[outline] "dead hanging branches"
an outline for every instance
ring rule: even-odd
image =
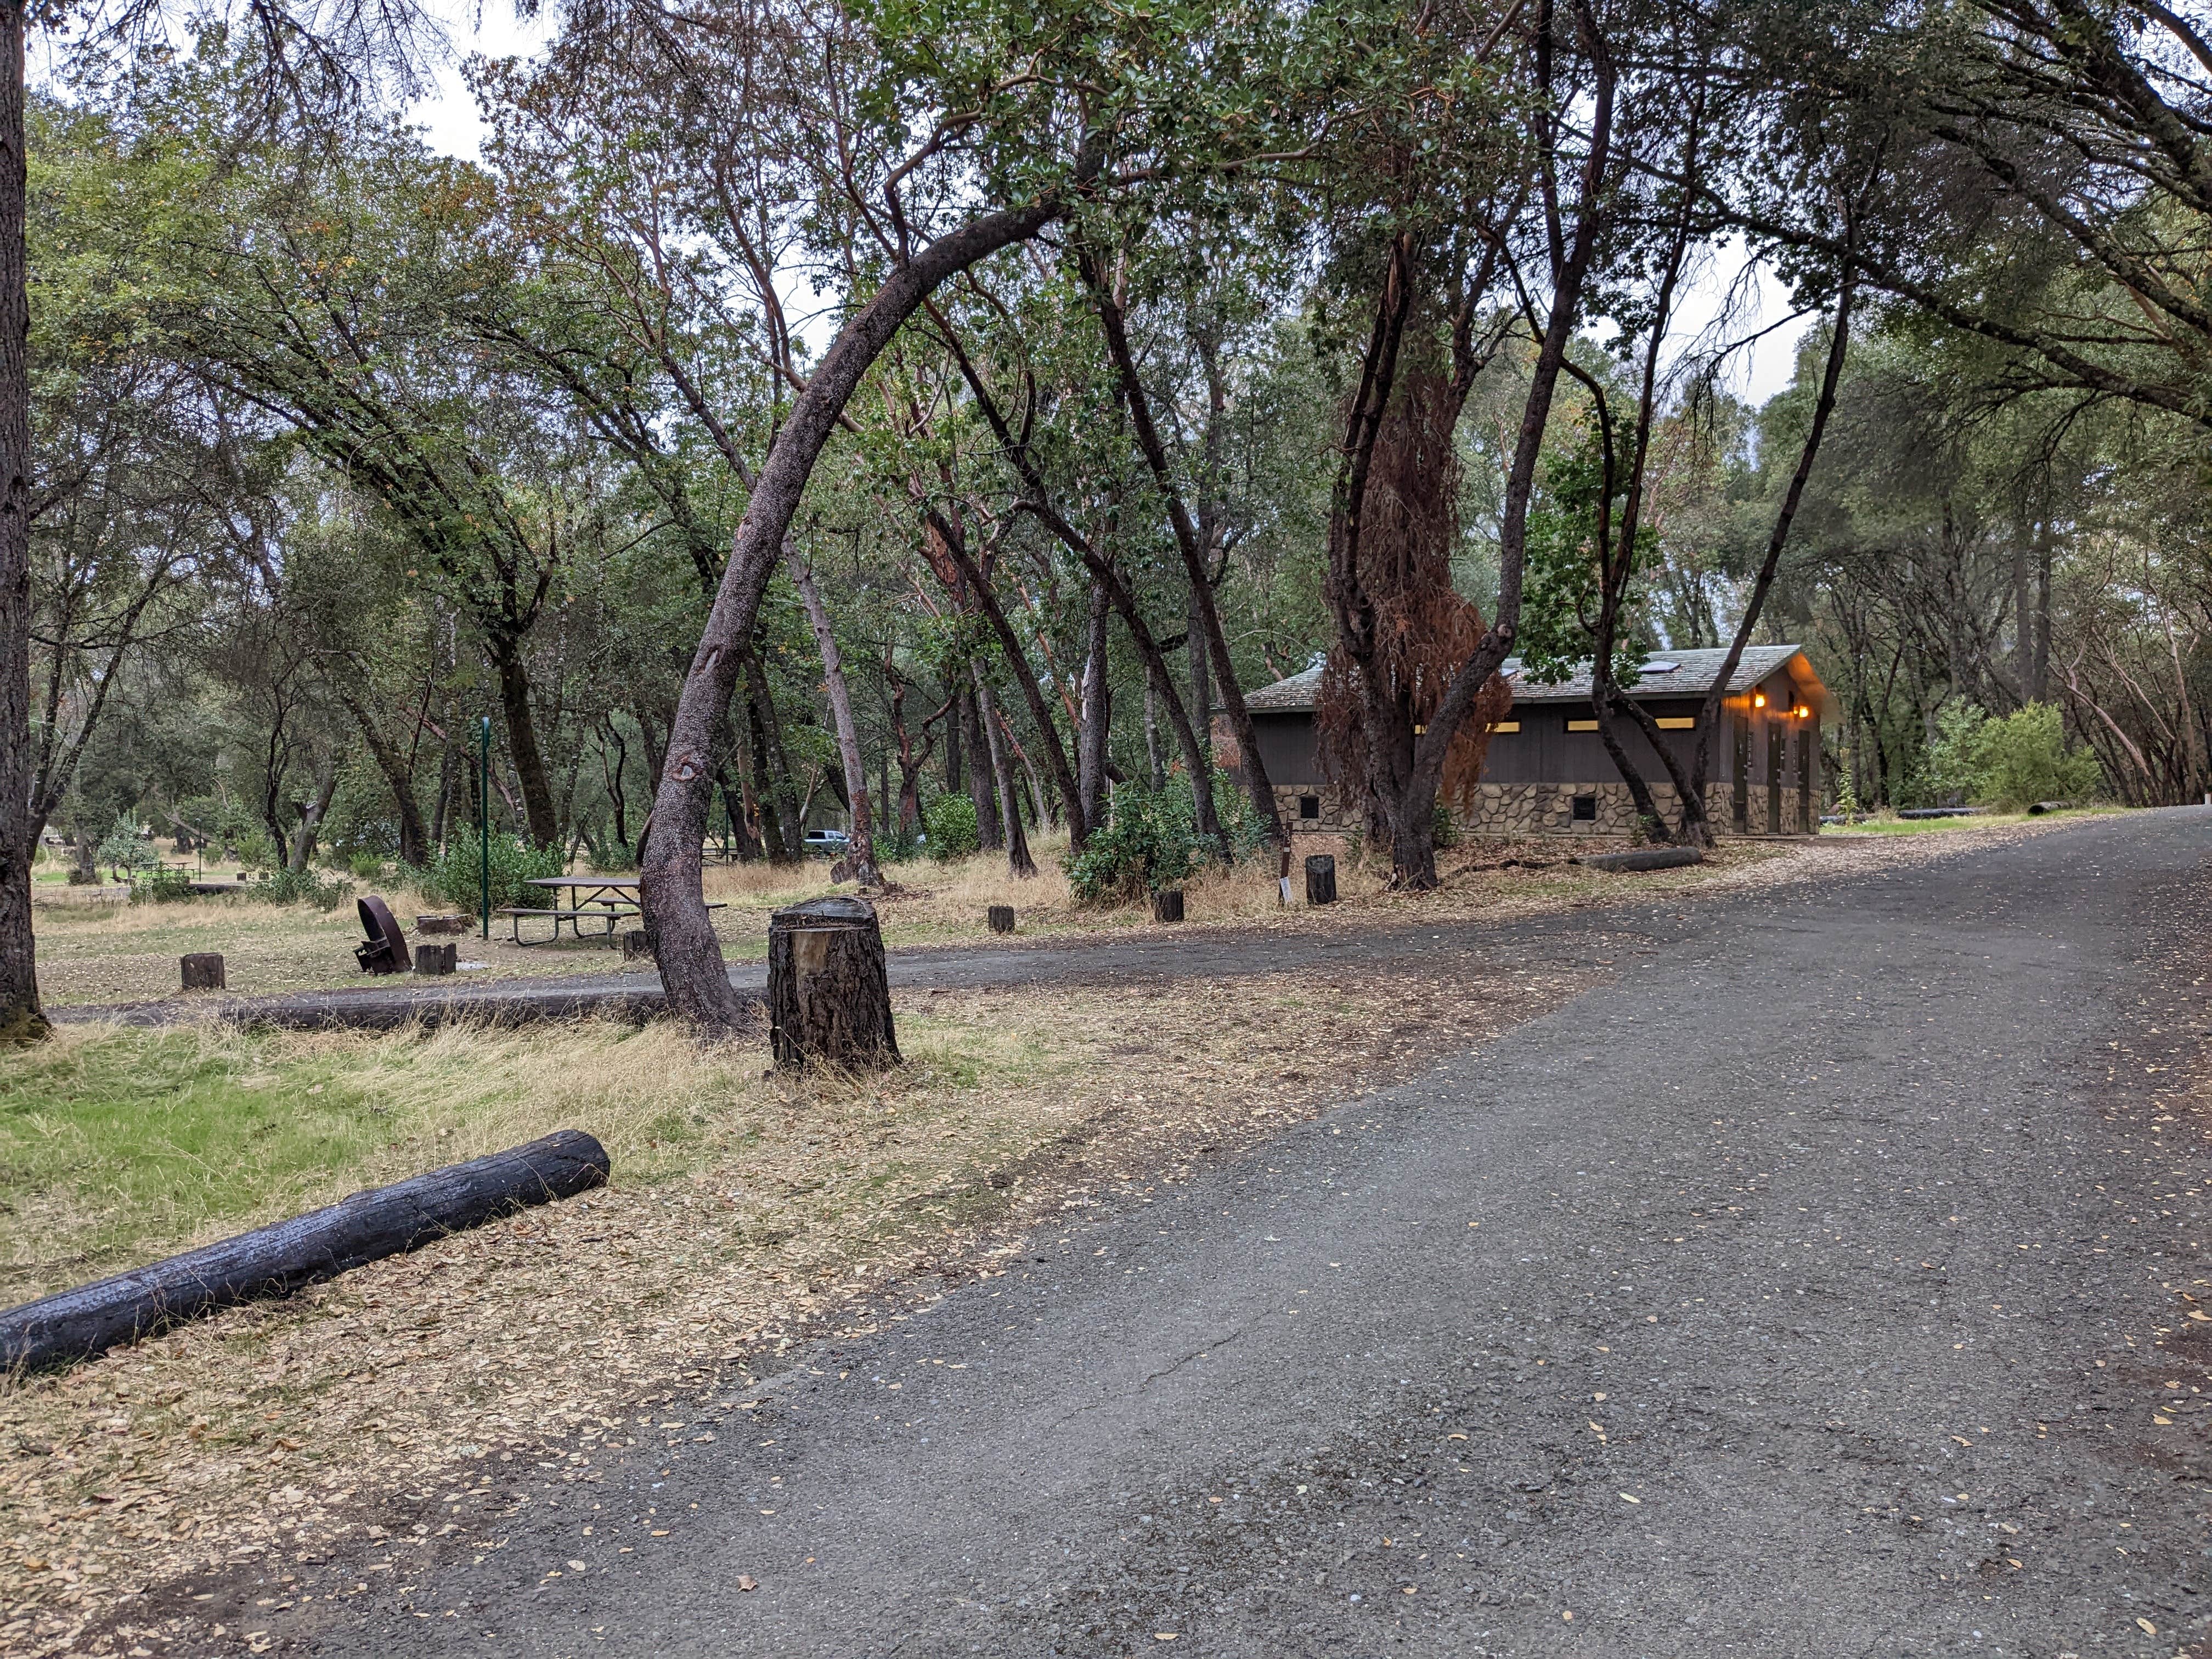
[[[1365,490],[1366,522],[1340,610],[1345,625],[1326,660],[1316,714],[1319,757],[1341,804],[1358,806],[1370,842],[1387,845],[1392,834],[1385,800],[1397,793],[1377,775],[1407,734],[1418,736],[1434,715],[1455,674],[1481,642],[1488,626],[1478,608],[1454,588],[1449,558],[1459,536],[1459,468],[1454,431],[1463,396],[1447,378],[1430,369],[1407,374],[1376,435]],[[1439,798],[1467,805],[1480,779],[1492,727],[1511,705],[1504,678],[1492,674],[1451,740],[1442,775]]]

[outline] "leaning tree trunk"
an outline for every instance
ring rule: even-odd
[[[975,684],[975,702],[979,723],[982,727],[995,780],[1011,875],[1020,879],[1036,877],[1039,872],[1030,851],[1011,769],[1006,761],[994,700],[979,664],[971,665]]]
[[[799,1066],[813,1061],[855,1069],[900,1063],[889,996],[884,950],[875,911],[866,901],[830,896],[779,910],[771,916],[769,940],[769,1000],[771,1049],[778,1066]]]
[[[734,1030],[744,1020],[746,1000],[731,986],[702,895],[702,845],[712,775],[708,757],[714,723],[729,701],[766,585],[818,457],[862,377],[917,307],[942,281],[981,258],[1031,237],[1060,216],[1064,202],[1052,196],[1030,206],[987,214],[934,241],[888,278],[874,297],[847,322],[793,406],[757,477],[682,692],[659,787],[641,884],[644,906],[655,921],[656,944],[669,1005],[682,1018],[711,1030]],[[1074,175],[1079,185],[1097,176],[1103,149],[1088,141]]]
[[[805,607],[822,659],[846,787],[850,825],[848,854],[858,885],[866,891],[882,886],[873,848],[867,782],[842,659],[829,614],[811,568],[793,550],[787,550],[790,570]]]
[[[1105,793],[1111,710],[1108,656],[1109,600],[1103,585],[1094,579],[1090,588],[1085,665],[1081,686],[1079,751],[1079,811],[1085,833],[1102,826],[1102,799]],[[1157,752],[1148,692],[1146,729],[1148,747]]]
[[[535,728],[529,677],[515,641],[493,639],[491,647],[503,715],[508,733],[510,756],[522,797],[526,825],[532,845],[540,848],[557,846],[561,838],[551,787]]]
[[[30,440],[27,223],[25,8],[11,0],[0,0],[0,1042],[19,1042],[43,1036],[47,1029],[36,981],[31,900],[31,868],[35,844],[29,816],[34,751],[29,726],[30,586],[28,520],[33,465]]]

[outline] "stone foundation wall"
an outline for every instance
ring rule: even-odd
[[[1506,838],[1553,835],[1571,836],[1630,837],[1636,832],[1633,803],[1627,785],[1616,781],[1595,784],[1481,784],[1469,806],[1455,810],[1455,821],[1465,835]],[[1275,790],[1278,808],[1291,833],[1342,833],[1358,827],[1356,815],[1340,811],[1329,790],[1279,785]],[[1707,813],[1718,835],[1735,834],[1732,785],[1719,782],[1707,787]],[[1748,831],[1754,836],[1767,833],[1767,788],[1761,783],[1748,787]],[[1797,791],[1786,787],[1782,793],[1783,834],[1799,834]],[[1671,784],[1653,784],[1650,790],[1656,806],[1672,821],[1678,798]],[[1595,797],[1595,817],[1576,820],[1572,808],[1577,796]],[[1301,799],[1318,797],[1320,817],[1301,817]]]

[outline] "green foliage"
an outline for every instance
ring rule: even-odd
[[[383,875],[386,861],[375,853],[356,853],[349,861],[349,866],[353,876],[363,880],[374,881]]]
[[[562,875],[565,863],[558,848],[535,848],[512,836],[495,833],[490,837],[489,866],[492,908],[538,905],[544,893],[526,884],[532,879]],[[430,902],[474,911],[480,905],[485,862],[481,856],[477,836],[456,836],[436,862],[425,869],[408,871],[407,878]]]
[[[932,802],[924,813],[928,854],[939,862],[947,862],[974,854],[980,847],[980,831],[973,800],[963,794],[947,791]]]
[[[189,890],[194,877],[191,872],[157,867],[134,874],[131,883],[131,898],[133,902],[173,902],[188,901],[194,896]]]
[[[1131,902],[1188,878],[1205,850],[1194,833],[1192,795],[1188,788],[1172,781],[1157,792],[1127,784],[1116,789],[1109,822],[1092,833],[1081,850],[1071,850],[1064,862],[1073,896],[1082,905],[1111,905]]]
[[[1602,456],[1595,439],[1586,439],[1575,450],[1552,458],[1546,466],[1544,493],[1530,508],[1527,522],[1523,606],[1517,643],[1528,679],[1540,684],[1565,680],[1590,656],[1601,600],[1596,541],[1599,503],[1604,487]],[[1656,639],[1645,621],[1633,585],[1616,626],[1613,664],[1614,683],[1632,685]],[[1636,568],[1647,571],[1656,562],[1658,546],[1656,532],[1645,526],[1637,532]],[[1610,523],[1616,535],[1626,500],[1614,500]]]
[[[2100,769],[2094,754],[2069,745],[2060,709],[2050,703],[2030,703],[2006,718],[1991,717],[1972,703],[1954,703],[1938,714],[1936,737],[1929,744],[1922,763],[1927,787],[1939,796],[2018,810],[2042,799],[2079,800],[2096,793],[2100,785]]]
[[[1457,823],[1449,804],[1439,800],[1433,808],[1431,826],[1432,845],[1439,850],[1457,846],[1460,838]]]
[[[876,836],[873,840],[878,863],[900,862],[913,860],[922,849],[921,843],[923,831],[906,830],[902,825]]]
[[[283,867],[247,885],[244,896],[256,902],[280,905],[306,903],[326,912],[337,907],[350,892],[346,884],[324,877],[311,868],[297,871]]]
[[[142,828],[133,815],[127,813],[119,814],[94,854],[99,864],[113,870],[134,872],[159,867],[161,859],[154,844],[144,837]]]

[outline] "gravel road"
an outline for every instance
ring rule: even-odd
[[[501,1548],[420,1547],[364,1594],[301,1607],[282,1635],[322,1655],[1369,1656],[2176,1655],[2212,1628],[2206,1461],[2212,1410],[2212,1279],[2203,1254],[2203,1119],[2184,1103],[2206,1028],[2199,980],[2212,811],[2108,818],[1936,861],[1651,913],[1612,982],[1410,1085],[1363,1099],[1182,1185],[1039,1237],[1001,1275],[959,1287],[884,1335],[804,1350],[794,1370],[760,1388],[670,1403],[596,1483],[525,1479]]]

